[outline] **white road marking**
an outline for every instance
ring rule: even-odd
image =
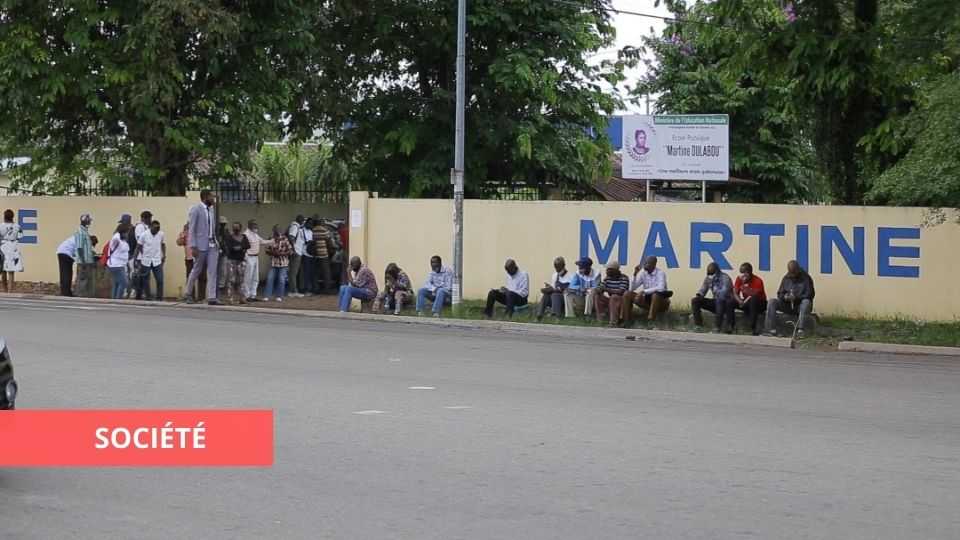
[[[356,411],[352,414],[363,415],[372,415],[385,414],[389,413],[387,411],[373,410],[365,410],[363,411]]]
[[[437,388],[430,386],[412,386],[407,388],[410,390],[434,390]]]
[[[443,408],[450,410],[463,410],[472,409],[472,407],[470,406],[446,406]]]
[[[391,362],[401,362],[401,359],[399,358],[389,358],[388,361]]]
[[[100,311],[102,308],[92,307],[81,306],[63,305],[55,305],[54,307],[62,309],[84,310],[89,311]]]

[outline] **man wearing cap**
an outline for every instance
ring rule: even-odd
[[[564,301],[565,291],[569,288],[571,280],[573,276],[566,268],[564,257],[557,257],[554,261],[554,272],[549,283],[545,283],[543,288],[541,289],[542,297],[537,316],[537,320],[541,321],[545,315],[549,307],[554,316],[565,316]]]
[[[529,289],[529,276],[527,272],[520,271],[516,262],[512,259],[507,259],[504,266],[507,277],[505,286],[500,288],[489,291],[484,313],[488,319],[492,317],[495,303],[504,304],[508,318],[512,317],[517,306],[523,306],[528,303]]]
[[[77,289],[76,294],[81,297],[95,297],[95,280],[96,262],[94,248],[94,237],[90,236],[89,229],[93,221],[91,214],[83,214],[80,218],[80,226],[74,236],[76,247],[77,279]]]
[[[194,265],[187,283],[184,301],[193,303],[193,291],[201,273],[206,272],[207,278],[207,302],[212,305],[221,305],[217,298],[218,266],[219,248],[215,234],[214,219],[214,207],[216,200],[212,192],[208,189],[203,189],[200,194],[201,202],[190,209],[188,216],[188,227],[187,244],[194,258]]]
[[[589,316],[593,310],[593,291],[600,283],[600,274],[593,267],[593,261],[587,256],[575,262],[578,268],[577,272],[572,275],[569,286],[564,293],[564,304],[566,318],[574,317],[580,314]]]
[[[622,308],[624,304],[624,296],[630,288],[630,279],[621,272],[619,261],[611,261],[606,266],[606,276],[602,283],[594,289],[594,304],[596,308],[597,320],[601,322],[609,315],[609,326],[614,327],[619,326]]]

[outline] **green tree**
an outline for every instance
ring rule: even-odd
[[[215,178],[249,166],[251,152],[262,140],[303,124],[283,121],[284,111],[300,112],[318,71],[312,50],[318,43],[313,32],[321,1],[244,2],[203,0],[78,0],[67,2],[38,2],[34,0],[0,0],[0,140],[7,141],[0,154],[30,156],[31,164],[18,169],[19,181],[31,188],[66,191],[92,175],[122,185],[135,176],[145,185],[165,193],[183,193],[190,178]]]
[[[606,116],[617,107],[617,99],[606,89],[623,79],[621,63],[590,63],[589,54],[613,45],[614,33],[607,0],[473,0],[469,4],[467,70],[466,190],[473,194],[486,182],[580,185],[610,173],[611,146],[604,136]],[[359,164],[358,176],[379,192],[422,195],[445,193],[449,188],[449,171],[452,166],[455,102],[456,2],[433,0],[354,0],[330,11],[318,32],[340,41],[331,54],[317,61],[324,66],[323,88],[309,105],[327,137],[331,138],[337,157]]]
[[[774,84],[759,84],[754,70],[746,70],[737,77],[728,77],[716,68],[733,50],[748,46],[749,36],[731,32],[703,32],[704,26],[708,24],[709,5],[698,3],[689,7],[684,2],[672,1],[666,3],[674,18],[659,36],[644,38],[643,48],[625,51],[628,57],[645,59],[648,71],[632,93],[639,102],[646,94],[658,95],[656,107],[658,113],[725,113],[731,116],[731,175],[757,181],[759,186],[739,189],[732,196],[738,200],[773,202],[792,202],[820,200],[825,196],[815,171],[813,147],[809,137],[810,126],[790,103],[790,81],[781,78]]]

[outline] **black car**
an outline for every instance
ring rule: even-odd
[[[0,337],[0,410],[14,410],[18,388],[14,377],[12,361],[4,339]]]

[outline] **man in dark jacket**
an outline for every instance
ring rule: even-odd
[[[765,326],[766,334],[776,336],[777,313],[781,312],[792,315],[798,315],[798,335],[802,335],[805,321],[812,312],[815,293],[813,281],[809,274],[801,267],[797,261],[793,260],[788,263],[787,273],[782,280],[777,292],[776,298],[772,298],[768,302]]]
[[[691,300],[692,316],[695,326],[702,327],[704,323],[701,310],[706,310],[715,314],[715,327],[717,332],[725,331],[729,334],[733,332],[735,312],[735,303],[733,293],[733,283],[730,277],[719,269],[719,265],[715,262],[711,262],[707,267],[706,271],[707,275],[695,297]],[[707,298],[708,293],[712,293],[713,298]]]

